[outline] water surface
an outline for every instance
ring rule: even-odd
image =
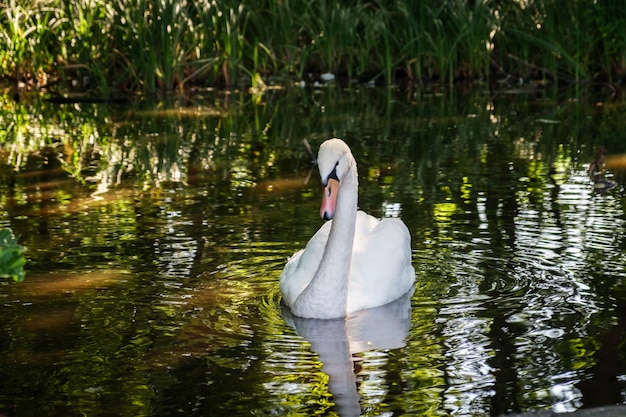
[[[213,94],[156,104],[140,102],[128,106],[52,105],[34,98],[1,109],[0,226],[11,228],[28,250],[27,279],[22,283],[1,282],[0,411],[8,416],[195,415],[199,416],[278,415],[392,415],[477,416],[541,410],[568,411],[626,401],[624,217],[622,116],[624,103],[618,98],[543,91],[521,94],[436,92],[400,93],[387,89],[269,91],[263,96]],[[325,138],[338,136],[348,141],[359,164],[361,208],[376,216],[400,216],[411,229],[417,284],[413,295],[390,306],[341,321],[321,322],[294,318],[281,306],[278,279],[286,258],[304,245],[321,224],[318,214],[320,188],[316,170],[307,181],[312,165],[301,141],[306,138],[315,150]],[[607,175],[619,185],[607,193],[597,193],[586,172],[597,146],[608,148]]]

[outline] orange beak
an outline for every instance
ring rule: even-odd
[[[323,192],[322,201],[320,209],[320,215],[324,220],[328,220],[332,219],[335,213],[339,182],[338,180],[329,177],[327,185],[323,188]]]

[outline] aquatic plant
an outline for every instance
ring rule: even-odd
[[[344,79],[423,82],[494,81],[504,79],[536,79],[566,83],[601,81],[614,83],[626,76],[626,36],[621,29],[626,22],[626,14],[619,5],[609,2],[582,2],[493,0],[416,2],[408,0],[374,0],[366,2],[269,0],[249,1],[217,0],[133,0],[21,1],[11,0],[0,6],[0,73],[14,82],[23,81],[35,87],[47,86],[62,91],[67,90],[67,81],[78,90],[108,95],[115,90],[148,93],[187,89],[194,86],[240,88],[267,77],[298,81],[329,71]]]
[[[0,70],[4,76],[10,77],[16,84],[22,78],[37,79],[45,76],[45,72],[50,70],[55,62],[54,51],[49,47],[53,41],[54,33],[58,28],[60,23],[58,8],[53,4],[34,2],[30,4],[25,4],[16,0],[10,0],[5,4],[0,5]]]
[[[26,274],[24,270],[24,267],[26,260],[24,255],[26,250],[22,245],[20,245],[10,229],[4,228],[0,230],[0,278],[10,278],[18,282],[23,281]]]

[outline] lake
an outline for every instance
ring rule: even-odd
[[[626,402],[626,287],[624,98],[607,91],[564,91],[529,87],[486,91],[477,86],[467,91],[430,88],[416,91],[357,86],[271,89],[258,94],[207,91],[158,101],[136,98],[129,104],[50,103],[34,95],[16,103],[5,97],[0,113],[0,227],[10,228],[27,250],[26,279],[20,283],[0,281],[0,413],[9,416],[355,416],[483,416],[544,410],[565,412]],[[292,317],[282,303],[277,281],[288,256],[303,247],[319,227],[320,179],[302,140],[316,152],[321,141],[340,136],[350,145],[359,167],[360,208],[377,217],[400,217],[411,231],[416,283],[413,293],[395,303],[341,320],[308,320]],[[602,146],[607,153],[601,182],[593,183],[587,170]]]

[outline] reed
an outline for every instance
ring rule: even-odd
[[[569,84],[597,81],[618,82],[626,76],[626,38],[622,29],[626,23],[626,12],[616,2],[597,2],[593,4],[580,0],[563,3],[556,0],[538,1],[495,0],[418,2],[409,0],[374,0],[363,2],[328,0],[311,1],[279,0],[240,1],[228,0],[79,0],[71,2],[59,0],[9,0],[0,6],[0,70],[3,76],[41,86],[52,76],[64,78],[86,75],[92,82],[83,88],[106,95],[115,90],[150,93],[185,89],[192,86],[237,88],[269,76],[298,80],[306,78],[308,73],[332,72],[343,78],[369,80],[379,78],[391,83],[402,81],[452,83],[459,81],[494,81],[512,76],[517,79],[541,78]]]
[[[36,79],[44,76],[43,69],[54,65],[54,53],[49,49],[54,32],[59,26],[60,21],[58,9],[53,4],[35,3],[29,6],[15,0],[10,0],[5,4],[0,5],[0,70],[6,76],[18,81],[25,78]]]
[[[150,2],[139,0],[122,0],[111,3],[114,11],[111,17],[112,39],[117,54],[122,58],[120,62],[129,83],[143,91],[150,93],[160,90],[172,90],[178,82],[186,78],[184,69],[199,58],[194,43],[197,28],[190,15],[188,3],[175,0],[161,0]]]
[[[98,89],[104,92],[109,92],[109,66],[113,57],[109,52],[111,48],[109,35],[110,29],[106,16],[111,16],[113,12],[108,3],[95,0],[82,0],[82,3],[64,2],[60,4],[59,15],[62,23],[54,33],[56,41],[59,46],[57,65],[59,75],[66,80],[72,80],[77,87],[84,89]]]
[[[267,0],[262,7],[257,8],[257,12],[251,14],[249,28],[250,32],[254,37],[253,43],[260,44],[265,52],[264,65],[260,63],[260,67],[255,69],[256,72],[262,72],[268,69],[289,74],[301,79],[310,60],[309,48],[310,42],[310,37],[303,22],[309,13],[309,3],[296,0]]]

